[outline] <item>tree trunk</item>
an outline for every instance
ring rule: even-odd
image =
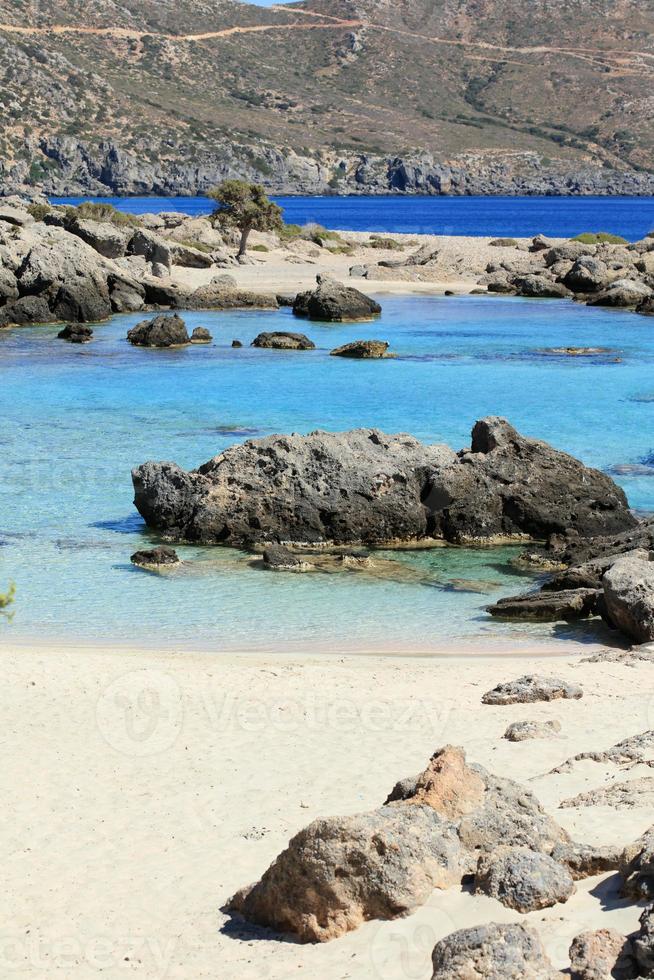
[[[241,236],[239,248],[237,255],[237,258],[246,254],[247,242],[251,230],[250,226],[244,226],[241,231]]]

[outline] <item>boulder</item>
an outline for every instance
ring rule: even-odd
[[[631,947],[636,968],[635,976],[654,977],[654,907],[650,905],[642,913],[640,917],[640,929],[632,938]]]
[[[246,290],[232,288],[219,281],[223,277],[215,277],[209,284],[199,287],[189,295],[185,295],[180,303],[180,307],[196,310],[222,310],[246,308],[261,309],[278,309],[278,304],[275,296],[257,293]]]
[[[65,326],[57,335],[58,338],[73,343],[80,344],[90,342],[93,336],[93,332],[92,328],[84,324],[76,323],[72,323]]]
[[[550,268],[560,262],[565,261],[573,263],[578,259],[587,256],[592,256],[596,254],[598,248],[594,245],[590,245],[579,242],[570,241],[554,246],[545,252],[545,265]]]
[[[529,593],[501,599],[492,606],[487,607],[487,611],[494,617],[512,619],[542,621],[569,621],[588,617],[595,614],[598,590],[594,589],[579,588],[565,591],[552,591]]]
[[[210,343],[213,339],[213,338],[210,332],[206,327],[199,326],[194,328],[190,339],[191,343],[202,344]]]
[[[239,340],[238,339],[234,339],[231,343],[232,348],[239,348],[243,347],[243,343]]]
[[[135,230],[128,244],[127,250],[130,255],[143,256],[147,262],[159,264],[170,270],[172,263],[171,244],[155,232],[142,228]]]
[[[168,241],[168,246],[170,250],[172,264],[182,267],[191,268],[210,268],[213,264],[211,254],[206,251],[197,248],[185,243]]]
[[[239,892],[228,901],[227,909],[254,923],[292,934],[303,942],[325,942],[353,930],[369,919],[390,919],[406,915],[425,902],[435,888],[446,888],[461,879],[461,849],[455,829],[427,806],[384,807],[365,814],[317,820],[298,833],[256,884]]]
[[[279,307],[285,307],[290,308],[294,305],[296,294],[280,293],[276,295],[276,299]]]
[[[184,308],[188,306],[191,293],[177,284],[172,282],[162,282],[155,278],[143,278],[142,285],[144,290],[146,303],[151,305],[168,307],[173,308]]]
[[[288,549],[281,545],[270,545],[263,551],[263,563],[265,568],[274,571],[304,571],[309,567],[308,564],[297,557]]]
[[[480,857],[475,877],[475,892],[485,894],[498,900],[507,907],[525,913],[553,906],[558,902],[565,903],[575,890],[574,882],[568,870],[547,855],[535,852],[526,847],[502,846],[493,852],[485,854]]]
[[[531,274],[522,276],[513,276],[510,281],[518,295],[526,297],[537,298],[553,298],[557,299],[568,298],[571,294],[570,290],[564,285],[549,277],[544,275]]]
[[[366,359],[383,358],[387,356],[386,352],[389,346],[388,342],[376,340],[359,340],[337,347],[330,352],[331,356],[334,356],[359,359]]]
[[[561,731],[561,724],[556,720],[536,721],[538,720],[525,720],[515,722],[508,726],[503,737],[509,741],[514,742],[518,742],[535,739],[546,739],[554,737]]]
[[[583,689],[578,685],[552,677],[532,674],[523,676],[515,680],[498,684],[495,688],[485,693],[482,698],[482,703],[490,705],[502,705],[518,703],[529,703],[541,701],[547,702],[558,699],[580,699],[583,695]]]
[[[119,258],[126,254],[128,238],[127,234],[110,222],[100,222],[88,219],[77,219],[67,225],[67,230],[83,240],[102,256],[111,259]]]
[[[585,534],[611,532],[634,525],[623,492],[606,476],[541,443],[521,437],[505,420],[485,419],[474,427],[472,448],[458,454],[444,446],[428,446],[405,434],[390,436],[375,430],[355,430],[343,433],[314,432],[307,435],[273,436],[252,440],[221,453],[195,471],[187,472],[170,463],[146,463],[134,470],[135,504],[147,523],[173,537],[240,547],[274,541],[349,544],[383,544],[438,538],[454,542],[495,540],[517,535],[542,538],[575,524]]]
[[[146,567],[150,567],[169,566],[179,564],[180,560],[176,551],[170,547],[162,546],[158,546],[152,549],[139,550],[131,555],[130,560],[135,565]]]
[[[49,227],[47,235],[36,240],[22,260],[17,272],[20,295],[42,296],[46,301],[55,319],[83,322],[91,322],[107,318],[112,313],[107,282],[107,271],[103,260],[89,245],[62,229]]]
[[[24,227],[34,223],[34,217],[23,207],[19,207],[8,204],[2,204],[0,207],[0,221],[15,227]]]
[[[549,250],[553,248],[554,244],[553,240],[541,234],[539,234],[533,238],[530,246],[529,247],[529,251],[535,253]]]
[[[594,846],[571,841],[563,841],[555,844],[550,853],[552,858],[559,863],[566,866],[574,880],[579,880],[615,871],[619,868],[621,849],[616,846]]]
[[[547,956],[537,933],[533,927],[515,923],[504,924],[491,923],[460,930],[449,935],[437,943],[432,954],[433,980],[519,980],[553,980],[561,975],[554,968]]]
[[[654,825],[634,842],[624,848],[620,856],[619,867],[622,883],[622,894],[637,900],[647,899],[651,901],[654,897]]]
[[[574,938],[569,950],[570,962],[570,974],[573,980],[630,980],[638,975],[636,971],[631,942],[613,929],[600,929],[583,932]]]
[[[188,344],[190,340],[185,323],[178,315],[159,315],[150,320],[141,321],[128,331],[127,338],[131,344],[139,346],[163,348]]]
[[[251,346],[261,348],[284,350],[304,350],[315,349],[315,344],[303,334],[290,332],[281,332],[264,332],[259,334],[252,342]]]
[[[626,308],[636,308],[653,295],[652,290],[642,282],[628,279],[617,279],[606,289],[588,299],[588,305],[595,306]]]
[[[0,309],[0,326],[33,324],[54,322],[57,318],[50,310],[48,303],[43,296],[24,296],[19,299],[8,303]]]
[[[382,312],[379,304],[355,288],[347,286],[326,277],[318,276],[318,288],[297,295],[293,307],[293,314],[313,320],[324,321],[350,321],[371,319]]]
[[[654,295],[653,295],[641,301],[636,308],[636,312],[642,315],[654,316]]]
[[[0,306],[9,301],[18,299],[19,295],[18,284],[16,277],[11,270],[0,265]]]
[[[51,310],[57,320],[73,320],[79,322],[94,322],[106,319],[112,315],[112,309],[109,294],[106,284],[100,285],[86,278],[61,285],[51,303]]]
[[[611,279],[616,277],[610,275],[607,265],[600,259],[592,255],[584,255],[577,259],[568,273],[563,277],[562,282],[566,287],[574,292],[591,293],[607,287]]]
[[[626,635],[638,643],[646,643],[654,640],[654,563],[632,554],[622,557],[615,561],[603,577],[604,600],[606,612],[610,621]]]
[[[142,284],[126,273],[111,273],[108,277],[109,297],[112,311],[116,313],[126,313],[139,311],[143,308],[145,300],[145,290]]]

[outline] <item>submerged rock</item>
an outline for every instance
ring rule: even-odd
[[[213,338],[210,332],[206,327],[199,326],[194,328],[190,339],[191,343],[201,344],[210,343],[213,339]]]
[[[308,564],[296,556],[288,549],[280,545],[270,545],[263,551],[263,563],[265,568],[275,571],[303,571],[309,568]]]
[[[381,305],[358,290],[323,276],[318,276],[318,284],[316,289],[298,294],[293,305],[293,314],[319,321],[349,321],[370,319],[381,313]]]
[[[597,590],[580,588],[566,591],[549,591],[532,593],[501,599],[486,610],[493,616],[514,619],[552,621],[562,620],[566,621],[587,618],[595,613]]]
[[[525,913],[553,906],[558,902],[565,903],[575,890],[573,879],[567,869],[547,855],[535,852],[526,847],[502,846],[493,852],[480,856],[475,879],[475,892],[480,892],[498,900],[507,907]]]
[[[57,337],[60,339],[66,340],[71,343],[80,344],[90,342],[93,337],[93,332],[92,328],[84,324],[72,323],[74,324],[67,324],[62,330],[58,332]]]
[[[150,320],[141,321],[128,331],[127,338],[131,344],[139,346],[162,348],[188,344],[190,340],[184,320],[175,314],[170,315],[159,315]]]
[[[334,349],[330,352],[331,356],[362,359],[385,358],[389,346],[388,342],[376,340],[360,340],[345,344]]]
[[[133,564],[145,567],[169,566],[179,564],[180,560],[175,550],[169,547],[163,546],[159,546],[151,549],[140,550],[132,554],[130,560]]]
[[[518,703],[530,703],[540,701],[550,701],[558,699],[580,699],[583,695],[583,691],[580,686],[557,678],[539,675],[525,675],[515,680],[499,684],[493,689],[485,693],[482,698],[482,703],[492,705],[502,705]]]
[[[264,332],[259,334],[250,345],[254,347],[282,350],[304,350],[315,349],[315,344],[302,333],[284,332]]]
[[[552,980],[561,976],[548,959],[537,932],[532,927],[516,923],[504,924],[491,923],[484,925],[460,930],[449,935],[437,943],[432,954],[433,980],[478,980]]]
[[[520,536],[544,537],[574,525],[583,533],[608,533],[629,528],[634,524],[623,492],[609,477],[542,443],[521,436],[503,419],[489,418],[475,424],[471,449],[456,453],[445,446],[425,445],[408,435],[387,435],[376,430],[362,429],[342,433],[314,432],[308,435],[272,436],[232,447],[190,473],[171,463],[146,463],[132,471],[136,507],[149,524],[175,538],[238,546],[277,541],[320,544],[380,544],[439,538],[454,542],[485,541]]]

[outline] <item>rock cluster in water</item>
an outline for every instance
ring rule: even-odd
[[[146,462],[132,471],[136,506],[148,524],[172,539],[246,547],[267,543],[352,544],[400,543],[439,538],[451,542],[491,542],[512,537],[545,538],[574,527],[583,535],[604,535],[629,530],[635,523],[622,490],[606,475],[541,442],[521,436],[505,419],[490,417],[474,424],[471,448],[456,452],[443,445],[425,445],[409,435],[387,435],[376,430],[362,429],[341,433],[315,432],[308,435],[271,436],[234,446],[190,472],[171,462]]]

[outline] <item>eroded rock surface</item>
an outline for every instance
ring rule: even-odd
[[[495,688],[485,693],[482,698],[483,704],[496,705],[504,705],[518,703],[527,703],[541,701],[550,701],[558,699],[580,699],[583,695],[583,689],[578,685],[553,677],[538,675],[525,675],[515,680],[498,684]]]
[[[573,980],[629,980],[638,976],[636,969],[631,942],[613,929],[588,930],[576,936],[570,947],[570,972]]]
[[[654,640],[654,563],[637,555],[626,555],[615,562],[603,576],[604,599],[608,617],[621,631],[638,643],[646,643]]]
[[[127,338],[132,345],[139,346],[161,348],[177,346],[182,346],[191,342],[188,334],[184,320],[175,314],[170,315],[159,315],[150,320],[141,321],[128,331]]]
[[[350,321],[371,319],[381,313],[381,306],[362,292],[350,286],[346,286],[325,276],[318,276],[318,284],[316,289],[298,294],[295,298],[293,306],[293,313],[298,316],[306,317],[311,320],[324,321]]]
[[[524,720],[515,722],[508,726],[503,737],[509,741],[516,742],[535,739],[546,739],[554,737],[561,731],[561,724],[556,720],[537,721],[535,720]]]
[[[304,350],[315,349],[315,344],[305,335],[301,333],[287,332],[264,332],[259,334],[250,345],[255,347],[282,350]]]
[[[432,980],[519,980],[553,980],[563,975],[555,970],[545,952],[537,932],[531,927],[517,923],[505,924],[490,923],[485,925],[457,931],[438,942],[433,950],[432,961],[433,969]]]
[[[358,340],[340,346],[329,352],[333,356],[356,359],[377,359],[386,357],[389,345],[388,342],[377,340]]]
[[[525,913],[566,902],[575,890],[574,881],[568,870],[548,855],[532,851],[526,847],[503,846],[480,857],[475,877],[475,890],[496,899],[509,908]]]
[[[315,432],[308,435],[272,436],[230,448],[190,473],[171,463],[146,463],[134,469],[135,505],[148,523],[174,538],[241,546],[262,542],[380,544],[439,538],[454,542],[490,541],[519,536],[541,537],[562,532],[572,524],[587,534],[630,528],[634,522],[622,491],[606,476],[540,442],[522,437],[503,419],[489,418],[475,424],[471,449],[457,453],[445,446],[425,445],[408,435],[389,435],[365,428],[342,433]]]

